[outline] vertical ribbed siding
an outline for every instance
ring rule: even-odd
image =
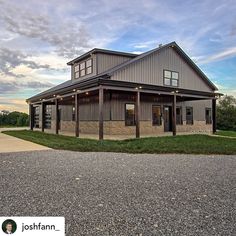
[[[126,94],[116,98],[121,95],[113,92],[110,102],[110,96],[109,92],[105,94],[104,109],[104,120],[106,121],[110,120],[117,121],[125,121],[125,103],[135,103],[135,93]],[[162,110],[165,105],[172,106],[171,102],[167,100],[167,98],[160,97],[156,95],[150,95],[146,96],[141,94],[141,105],[140,109],[141,117],[141,121],[152,121],[152,105],[160,105]],[[177,102],[177,107],[180,106],[182,107],[182,117],[184,122],[186,119],[186,107],[193,107],[193,119],[196,121],[205,121],[205,108],[211,108],[212,106],[211,100],[199,100],[197,101]],[[98,98],[95,96],[89,100],[85,102],[79,104],[79,117],[80,121],[98,121]],[[61,109],[61,120],[66,121],[72,120],[72,105],[60,105],[58,109]],[[55,108],[53,108],[53,112],[55,113]]]
[[[162,48],[164,49],[153,53],[146,57],[138,61],[133,63],[122,69],[114,73],[114,75],[110,78],[113,80],[117,80],[142,83],[163,86],[163,70],[165,69],[179,72],[179,86],[180,88],[196,90],[203,91],[213,91],[209,87],[195,71],[171,48]]]
[[[124,62],[131,59],[130,57],[117,55],[113,55],[101,53],[98,53],[97,56],[97,66],[98,66],[97,70],[98,74],[103,72]]]

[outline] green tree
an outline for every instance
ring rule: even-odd
[[[17,112],[15,111],[8,114],[1,114],[0,117],[0,126],[28,126],[29,124],[29,118],[28,114],[20,112]]]
[[[226,130],[235,130],[236,132],[236,98],[232,96],[228,96],[226,95],[219,99],[219,101],[217,105],[217,114],[216,112],[217,118],[217,129]]]

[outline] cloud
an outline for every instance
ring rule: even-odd
[[[44,12],[40,13],[38,9],[29,9],[23,3],[22,6],[16,5],[11,2],[5,2],[1,5],[0,14],[0,18],[4,24],[7,31],[21,36],[27,37],[31,39],[39,39],[43,43],[47,43],[53,47],[55,51],[58,55],[66,57],[71,58],[82,53],[87,49],[91,47],[89,43],[90,37],[85,27],[81,22],[66,18],[62,19],[56,19],[61,17],[52,15],[48,15],[52,12]],[[42,2],[42,8],[46,5]],[[32,4],[33,7],[36,4]],[[36,11],[39,14],[35,14]]]
[[[234,57],[236,56],[236,47],[232,47],[234,48],[229,48],[223,51],[212,55],[204,58],[197,63],[201,64],[205,64],[210,63],[216,61],[218,61],[229,58]]]
[[[25,75],[19,74],[17,75],[10,71],[13,69],[17,67],[17,66],[24,65],[32,69],[48,69],[51,67],[48,65],[37,64],[33,61],[27,60],[27,58],[28,56],[19,51],[15,51],[5,48],[0,48],[0,72],[5,73],[3,74],[15,77],[22,77]]]
[[[0,94],[3,94],[16,93],[23,89],[44,89],[49,88],[54,86],[54,84],[49,82],[32,81],[12,80],[5,80],[1,79]]]
[[[26,99],[16,98],[10,98],[0,97],[0,102],[1,100],[0,106],[0,110],[16,111],[20,111],[28,113],[28,105],[25,100]]]

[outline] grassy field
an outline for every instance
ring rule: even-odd
[[[222,131],[217,131],[216,135],[218,135],[230,137],[236,137],[236,131],[226,131],[220,130]]]
[[[136,153],[169,153],[202,154],[236,154],[236,139],[232,139],[221,137],[217,137],[205,135],[195,134],[197,135],[185,135],[173,137],[172,136],[166,137],[155,137],[135,139],[124,140],[122,141],[106,140],[101,141],[89,139],[82,139],[73,137],[58,135],[44,133],[36,131],[30,131],[24,130],[22,131],[6,131],[3,133],[10,135],[26,140],[34,142],[55,149],[59,149],[76,151],[87,152],[113,152]]]

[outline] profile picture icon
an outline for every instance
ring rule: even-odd
[[[6,234],[14,234],[17,228],[17,225],[15,221],[10,219],[5,220],[2,224],[2,231]]]

